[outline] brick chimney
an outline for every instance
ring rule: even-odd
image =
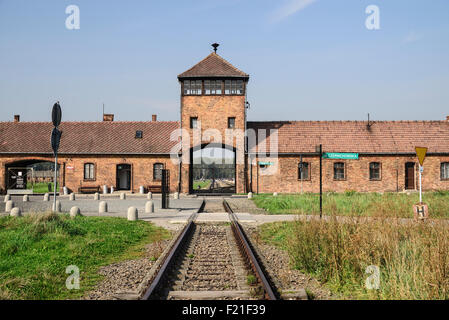
[[[152,121],[155,122],[157,121],[157,116],[158,115],[154,114],[152,116]]]
[[[106,122],[110,122],[114,121],[114,114],[103,114],[103,121]]]
[[[20,122],[20,115],[14,115],[14,122]]]

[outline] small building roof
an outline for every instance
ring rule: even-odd
[[[104,121],[106,122],[62,122],[59,127],[62,132],[59,153],[64,154],[169,154],[172,148],[176,145],[177,141],[170,141],[170,135],[173,130],[180,128],[180,123],[176,121],[132,122]],[[48,154],[53,153],[50,143],[50,139],[53,126],[51,122],[0,122],[0,153]],[[136,131],[142,131],[142,139],[136,138]]]
[[[257,136],[258,130],[265,130],[266,136],[266,152],[269,153],[270,147],[270,129],[278,129],[278,153],[314,153],[316,145],[323,144],[323,152],[342,152],[371,154],[394,153],[415,153],[415,146],[428,147],[428,153],[449,153],[449,121],[380,121],[372,122],[369,128],[366,121],[271,121],[269,122],[247,122],[247,129],[254,129]],[[256,141],[260,149],[255,146],[248,146],[251,153],[263,150],[260,147],[263,140]]]
[[[178,75],[179,80],[186,78],[193,78],[216,77],[226,77],[249,78],[249,75],[238,69],[219,55],[217,53],[213,52],[205,58],[191,68],[184,72]]]

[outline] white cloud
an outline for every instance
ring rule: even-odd
[[[422,35],[412,31],[404,38],[402,42],[405,43],[410,43],[418,41],[422,38]]]
[[[317,1],[315,0],[289,0],[289,1],[279,8],[274,11],[272,17],[271,21],[274,22],[278,22],[304,9],[315,2]]]

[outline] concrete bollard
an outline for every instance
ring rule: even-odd
[[[274,197],[278,196],[278,194],[279,193],[275,192],[273,194]]]
[[[134,221],[138,220],[138,212],[137,208],[133,207],[131,207],[128,209],[127,216],[128,220],[130,221]]]
[[[176,192],[173,194],[173,198],[175,199],[179,199],[179,194],[180,193]]]
[[[99,204],[99,211],[97,212],[101,213],[105,213],[108,212],[108,207],[107,202],[103,201],[102,200]]]
[[[71,208],[70,211],[70,217],[74,218],[75,217],[81,215],[79,207],[75,206]]]
[[[63,193],[64,195],[68,195],[68,189],[65,185],[63,188]]]
[[[152,201],[147,201],[145,205],[145,213],[153,213],[154,211],[154,202]]]
[[[5,203],[10,200],[11,200],[11,197],[8,193],[6,196],[5,194],[4,201]]]
[[[152,196],[152,192],[148,192],[147,197],[147,199],[151,200],[153,197]]]
[[[94,200],[100,200],[100,196],[98,192],[97,191],[94,195]]]
[[[71,201],[75,201],[76,198],[75,193],[71,193],[69,197],[70,202]]]
[[[49,193],[45,193],[44,196],[43,201],[49,201]]]
[[[252,199],[253,198],[253,194],[254,193],[250,192],[248,194],[248,199]]]
[[[107,194],[108,192],[108,188],[105,184],[103,187],[103,194]]]
[[[61,212],[61,203],[58,199],[56,202],[56,211],[55,209],[55,205],[53,202],[52,207],[52,211],[55,212]]]
[[[21,209],[17,207],[13,208],[12,208],[10,212],[10,216],[13,217],[20,217],[22,216]]]
[[[139,187],[139,192],[140,194],[144,194],[144,187],[142,186]]]
[[[111,194],[114,192],[114,186],[111,186],[110,188],[111,192],[110,190]]]
[[[28,195],[24,195],[23,198],[23,202],[28,202],[29,200],[29,196]]]
[[[15,204],[14,203],[12,200],[8,200],[6,203],[5,208],[5,212],[9,213],[13,209]]]
[[[121,194],[120,192],[120,198],[121,200],[125,200],[126,198],[126,194],[122,192]]]

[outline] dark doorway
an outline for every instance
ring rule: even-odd
[[[415,163],[411,162],[407,162],[405,165],[405,189],[410,190],[414,190],[415,188]]]
[[[235,193],[236,172],[235,151],[231,148],[220,145],[215,145],[211,144],[197,150],[192,150],[191,155],[191,172],[190,187],[191,193],[212,194],[231,194]]]
[[[117,186],[117,190],[130,190],[131,188],[131,165],[127,164],[119,164],[118,166],[117,164],[116,177],[117,181],[116,182]]]
[[[54,180],[54,163],[49,161],[39,160],[25,160],[23,161],[18,161],[11,163],[5,165],[5,182],[6,189],[12,193],[16,191],[27,193],[44,193],[49,191],[49,184],[50,186],[50,190],[53,190]],[[59,179],[61,172],[60,164],[58,166],[58,184],[60,183]]]

